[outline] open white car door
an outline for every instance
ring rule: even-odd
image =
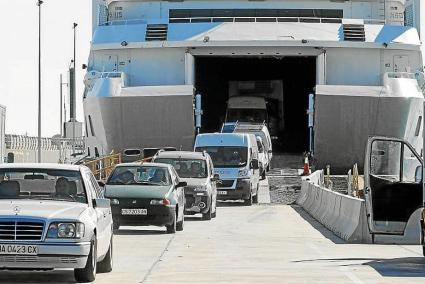
[[[379,234],[403,235],[408,221],[412,214],[418,209],[423,207],[424,201],[423,191],[422,168],[423,162],[420,156],[409,143],[401,139],[380,137],[372,137],[368,139],[365,161],[365,166],[364,170],[365,182],[365,196],[369,228],[372,235]]]

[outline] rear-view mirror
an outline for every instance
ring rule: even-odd
[[[251,169],[255,169],[253,170],[259,169],[259,163],[257,159],[253,159],[250,164]]]
[[[96,198],[98,199],[93,199],[93,207],[96,208],[110,208],[110,200],[108,199],[100,198]]]
[[[177,185],[177,187],[186,187],[187,186],[187,182],[179,182]]]

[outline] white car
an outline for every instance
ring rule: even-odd
[[[0,166],[0,269],[30,269],[39,270],[62,269],[74,269],[75,278],[79,282],[91,282],[95,280],[96,272],[112,272],[113,244],[113,231],[112,214],[109,200],[103,197],[103,193],[90,170],[84,166],[45,164],[6,164]]]

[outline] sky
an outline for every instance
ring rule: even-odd
[[[20,134],[37,135],[38,87],[38,13],[37,0],[15,0],[13,1],[2,1],[3,14],[0,18],[0,32],[2,36],[0,43],[0,56],[2,64],[0,71],[0,105],[6,106],[6,134]],[[91,0],[44,0],[42,7],[42,136],[47,137],[60,133],[59,111],[60,99],[60,73],[64,75],[64,81],[68,82],[67,73],[70,62],[73,57],[73,22],[78,23],[77,32],[77,50],[76,54],[77,68],[77,119],[82,122],[83,118],[82,94],[84,89],[83,82],[85,71],[81,69],[82,64],[88,61],[92,28],[91,24]],[[68,95],[68,88],[63,85],[63,93]],[[69,116],[69,106],[66,114]]]

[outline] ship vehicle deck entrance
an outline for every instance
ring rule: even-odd
[[[201,132],[216,132],[220,130],[222,124],[225,120],[227,104],[229,97],[229,87],[234,81],[241,82],[248,81],[257,82],[255,88],[259,90],[270,88],[269,82],[281,82],[282,90],[279,97],[267,98],[267,105],[269,116],[279,117],[283,126],[278,132],[275,142],[275,149],[281,152],[299,153],[307,150],[309,145],[309,136],[307,111],[309,94],[313,93],[316,82],[316,56],[268,57],[255,57],[245,56],[241,57],[219,56],[195,56],[195,82],[196,92],[202,95],[202,100],[203,115]],[[250,91],[250,96],[255,96],[254,92]]]

